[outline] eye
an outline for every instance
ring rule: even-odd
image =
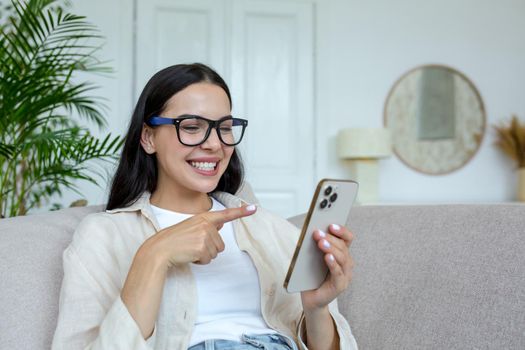
[[[197,119],[188,119],[182,120],[179,126],[179,130],[185,132],[185,133],[194,134],[198,133],[205,132],[208,126],[206,122]]]
[[[181,125],[181,127],[180,127],[183,131],[190,132],[198,132],[200,129],[201,128],[197,125]]]

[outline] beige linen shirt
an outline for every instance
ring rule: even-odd
[[[196,285],[189,265],[175,266],[168,271],[159,313],[153,335],[145,341],[140,330],[121,299],[120,293],[137,250],[145,240],[160,230],[149,203],[149,193],[145,193],[132,206],[89,215],[79,225],[75,232],[71,243],[63,254],[64,277],[60,294],[58,322],[51,349],[159,349],[182,350],[187,349],[197,314]],[[259,207],[256,214],[233,221],[235,236],[240,249],[248,253],[257,269],[261,290],[261,313],[269,327],[294,339],[301,349],[307,349],[301,338],[305,328],[300,293],[288,294],[282,286],[299,234],[298,229],[287,221]],[[336,300],[328,305],[340,338],[340,349],[347,350],[358,349],[346,319],[338,312]],[[240,198],[223,192],[212,195],[227,208],[238,207],[244,204]]]

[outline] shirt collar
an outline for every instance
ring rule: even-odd
[[[150,217],[154,217],[150,203],[151,192],[145,191],[135,202],[130,205],[126,207],[112,209],[110,210],[106,210],[107,213],[113,213],[126,212],[141,211],[145,216]],[[248,204],[249,203],[237,196],[226,192],[216,191],[210,195],[227,208],[233,208]]]

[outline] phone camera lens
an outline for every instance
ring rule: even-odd
[[[323,209],[325,209],[328,204],[328,201],[325,199],[323,199],[320,204],[320,208]]]
[[[330,195],[332,191],[332,187],[330,186],[329,186],[325,189],[324,193],[326,196]]]
[[[334,202],[336,201],[338,196],[337,197],[337,193],[333,193],[330,197],[330,202]]]

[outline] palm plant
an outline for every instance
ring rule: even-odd
[[[12,0],[13,13],[9,18],[9,24],[0,25],[0,214],[4,217],[26,214],[31,209],[49,201],[52,196],[60,195],[65,187],[79,192],[75,180],[85,180],[96,184],[101,172],[92,161],[98,159],[109,161],[114,158],[122,143],[122,138],[110,134],[100,139],[92,135],[87,127],[82,126],[71,115],[76,112],[81,120],[86,119],[101,128],[106,123],[102,113],[104,106],[101,99],[88,95],[97,87],[88,82],[78,82],[76,72],[109,72],[94,56],[99,47],[91,44],[101,39],[94,26],[86,22],[84,17],[64,12],[59,8],[50,8],[56,0]]]

